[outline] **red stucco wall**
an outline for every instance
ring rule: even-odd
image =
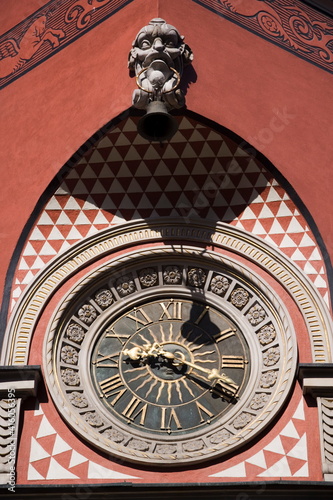
[[[332,256],[333,248],[333,220],[330,207],[332,145],[332,75],[188,0],[136,0],[64,49],[3,89],[0,96],[1,116],[0,126],[1,148],[0,178],[2,207],[1,228],[1,253],[0,282],[2,288],[12,253],[24,226],[45,188],[72,154],[99,128],[130,106],[134,80],[129,78],[126,62],[131,43],[138,30],[153,17],[160,16],[177,27],[193,50],[195,57],[193,66],[198,78],[190,87],[187,96],[188,108],[231,129],[258,148],[275,165],[291,184],[312,215]],[[17,0],[14,5],[2,1],[1,33],[6,31],[44,4],[40,1]]]

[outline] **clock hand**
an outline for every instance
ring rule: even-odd
[[[211,380],[220,381],[227,384],[234,385],[238,387],[236,383],[229,377],[223,373],[219,373],[217,369],[207,369],[200,366],[196,364],[186,360],[182,352],[177,351],[176,353],[182,357],[177,357],[174,353],[170,352],[163,351],[159,353],[171,361],[175,361],[181,364],[185,364],[191,367],[196,370],[206,374],[208,379]]]

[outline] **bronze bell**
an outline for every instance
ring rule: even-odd
[[[138,133],[147,140],[157,142],[162,142],[171,138],[178,130],[178,122],[173,116],[168,113],[166,106],[162,101],[159,100],[155,101],[151,101],[147,106],[147,113],[138,121]]]

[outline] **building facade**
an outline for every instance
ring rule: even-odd
[[[211,498],[330,497],[333,483],[333,341],[331,307],[332,213],[331,209],[333,22],[331,8],[326,2],[279,1],[167,0],[71,0],[43,2],[30,0],[4,6],[0,42],[1,127],[2,149],[1,370],[1,487],[3,495],[97,498],[169,497],[178,494],[188,498]]]

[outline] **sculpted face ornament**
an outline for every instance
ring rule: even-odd
[[[168,111],[172,109],[179,109],[185,105],[185,98],[179,86],[184,65],[191,63],[193,56],[191,49],[183,42],[184,37],[180,35],[176,28],[168,24],[161,18],[152,19],[149,24],[141,29],[133,43],[133,47],[130,52],[128,65],[130,70],[135,73],[137,84],[139,88],[134,91],[132,102],[133,106],[139,109],[145,109],[148,113],[139,121],[138,132],[148,140],[162,141],[171,138],[177,130],[178,126],[176,120],[169,115]]]

